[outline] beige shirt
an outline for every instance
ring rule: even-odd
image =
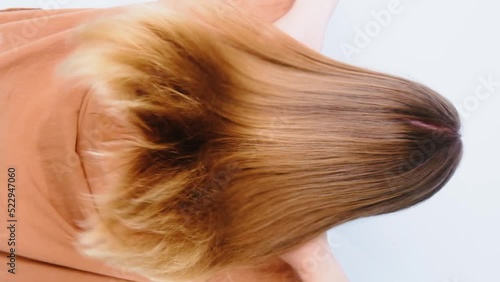
[[[103,107],[90,91],[62,82],[54,73],[55,67],[73,48],[66,40],[77,25],[94,18],[119,12],[122,7],[103,9],[74,9],[52,10],[30,9],[12,9],[0,11],[0,281],[65,281],[76,282],[93,281],[150,281],[142,277],[113,268],[79,253],[74,245],[75,237],[79,230],[77,222],[85,217],[79,197],[83,193],[98,193],[100,175],[102,168],[100,163],[81,154],[82,150],[111,136],[116,128],[102,113]],[[284,14],[283,5],[266,5],[266,10],[253,10],[265,20],[275,20]],[[13,185],[9,196],[8,184],[10,180]],[[7,257],[15,253],[15,260]],[[9,268],[16,274],[8,273]],[[9,170],[14,172],[9,177]]]

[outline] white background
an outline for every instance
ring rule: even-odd
[[[456,174],[442,190],[428,201],[403,211],[392,214],[356,220],[335,228],[329,232],[330,245],[352,282],[500,282],[500,164],[500,34],[500,2],[491,0],[466,1],[462,0],[343,0],[339,5],[330,23],[323,53],[338,60],[361,66],[410,78],[428,85],[452,101],[460,111],[463,125],[464,156]],[[142,2],[141,0],[101,0],[17,0],[0,2],[0,9],[14,7],[68,8],[79,7],[105,7]],[[483,80],[492,81],[490,86],[484,85]]]

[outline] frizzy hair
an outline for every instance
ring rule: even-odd
[[[457,111],[447,99],[422,84],[394,76],[338,62],[308,48],[271,25],[232,9],[230,5],[204,5],[196,3],[185,10],[177,11],[151,4],[82,26],[77,35],[78,47],[60,67],[65,73],[87,83],[99,98],[121,116],[127,132],[115,138],[104,153],[114,169],[107,193],[94,196],[98,215],[88,219],[88,226],[79,236],[82,248],[87,254],[159,281],[182,281],[211,275],[232,266],[255,265],[268,261],[333,227],[353,219],[398,211],[426,200],[442,188],[454,173],[462,157],[462,143],[458,132],[461,126]]]

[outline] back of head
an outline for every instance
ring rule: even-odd
[[[89,219],[89,228],[82,234],[81,243],[88,254],[127,268],[154,279],[186,280],[212,274],[227,267],[262,263],[289,250],[334,226],[353,219],[401,210],[426,200],[446,184],[458,166],[462,153],[459,118],[456,110],[448,100],[422,84],[393,76],[341,63],[313,51],[271,26],[224,6],[197,5],[190,7],[190,12],[176,12],[154,5],[110,19],[98,21],[82,29],[79,35],[81,46],[64,65],[64,70],[88,83],[101,98],[126,117],[124,121],[134,131],[124,136],[117,136],[116,147],[107,152],[120,171],[114,174],[108,193],[96,199],[100,217]]]

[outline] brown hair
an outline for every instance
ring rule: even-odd
[[[82,233],[80,241],[87,254],[124,267],[153,279],[182,280],[207,276],[231,266],[259,264],[275,257],[335,226],[357,218],[399,211],[428,199],[447,183],[461,160],[460,121],[456,110],[448,100],[422,84],[398,77],[345,64],[315,52],[270,25],[225,6],[195,4],[187,13],[151,5],[110,18],[98,20],[83,27],[78,34],[79,48],[65,63],[63,70],[88,82],[99,98],[111,104],[116,113],[122,114],[130,132],[116,137],[107,153],[115,171],[107,193],[95,198],[100,215],[89,219],[89,228]]]

